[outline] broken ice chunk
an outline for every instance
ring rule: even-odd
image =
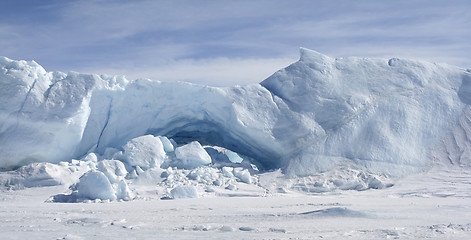
[[[163,136],[160,136],[158,137],[163,145],[164,151],[168,153],[169,152],[173,152],[174,150],[174,146],[170,140],[168,138]]]
[[[126,168],[122,162],[117,160],[103,160],[99,162],[98,162],[97,166],[98,170],[104,173],[111,183],[117,183],[123,179],[127,174]]]
[[[211,164],[211,158],[208,154],[200,144],[199,142],[195,141],[188,144],[179,147],[175,149],[176,160],[171,164],[174,166],[185,169],[193,169],[202,166]]]
[[[251,176],[248,170],[246,169],[239,168],[235,168],[233,171],[234,176],[236,177],[242,182],[249,184],[251,184],[252,180],[251,181]]]
[[[144,169],[147,169],[155,167],[159,167],[166,158],[166,153],[164,149],[164,146],[159,138],[151,135],[146,135],[139,137],[135,138],[126,143],[123,147],[124,153],[123,151],[122,156],[113,156],[116,158],[122,160],[128,164],[133,167],[138,166]]]

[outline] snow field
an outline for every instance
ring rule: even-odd
[[[309,195],[296,192],[268,197],[212,197],[170,200],[161,200],[146,185],[139,189],[140,198],[133,201],[122,202],[92,201],[85,203],[68,204],[43,202],[48,196],[66,189],[64,185],[24,189],[15,191],[1,190],[0,205],[0,227],[3,239],[33,238],[74,239],[109,239],[130,236],[140,239],[166,238],[183,239],[309,239],[317,238],[332,239],[469,239],[471,235],[470,208],[470,171],[455,169],[433,169],[429,173],[410,176],[397,181],[393,187],[380,190],[358,191],[343,191]]]

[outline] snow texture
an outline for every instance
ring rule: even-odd
[[[302,49],[299,61],[277,72],[260,84],[223,88],[196,85],[187,83],[168,83],[143,79],[129,81],[123,77],[74,73],[47,72],[34,61],[15,61],[4,57],[0,58],[0,168],[9,169],[35,162],[57,162],[81,158],[90,153],[102,155],[116,153],[115,157],[128,165],[128,170],[139,167],[144,170],[161,165],[173,148],[184,167],[192,168],[210,163],[209,158],[199,150],[199,156],[186,165],[186,155],[167,139],[152,136],[166,136],[181,144],[197,141],[204,145],[219,146],[255,160],[266,169],[282,168],[288,176],[306,176],[334,169],[340,165],[349,164],[373,173],[400,176],[427,169],[434,163],[469,166],[469,105],[471,101],[471,72],[449,65],[399,59],[340,58],[334,59],[311,50]],[[230,153],[227,158],[234,160]]]
[[[291,192],[276,196],[266,197],[204,197],[205,194],[214,194],[198,190],[203,196],[199,198],[164,201],[155,196],[155,189],[149,188],[139,189],[139,198],[129,202],[106,204],[107,200],[88,200],[89,204],[56,204],[43,202],[51,193],[60,191],[64,186],[29,188],[19,191],[0,190],[0,225],[2,240],[17,239],[120,239],[124,236],[139,239],[179,239],[438,239],[471,239],[471,220],[470,216],[471,202],[471,171],[463,169],[447,170],[437,167],[426,173],[413,175],[403,178],[393,187],[377,191],[345,191],[317,194],[313,196]]]

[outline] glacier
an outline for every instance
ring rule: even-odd
[[[197,141],[199,145],[221,147],[249,159],[264,171],[280,169],[288,176],[307,176],[345,167],[390,176],[402,176],[427,169],[435,164],[471,167],[471,71],[448,65],[406,59],[340,58],[332,58],[311,50],[301,48],[300,60],[277,72],[259,84],[230,87],[212,87],[180,82],[174,83],[145,79],[128,80],[124,77],[92,74],[48,72],[34,61],[14,61],[3,56],[0,60],[0,169],[13,169],[35,162],[59,163],[94,156],[115,156],[121,152],[123,161],[138,171],[151,169],[164,161],[163,157],[184,145]],[[150,156],[137,146],[143,146],[138,139],[153,134],[159,141],[150,149],[158,149],[159,156]],[[249,182],[248,173],[238,170],[239,176]],[[132,159],[133,154],[140,155],[144,158]],[[203,156],[204,165],[209,163],[208,157]]]

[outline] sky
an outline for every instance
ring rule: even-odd
[[[128,79],[147,78],[164,81],[184,81],[215,86],[234,86],[260,82],[278,70],[298,60],[300,46],[334,57],[374,57],[389,58],[393,57],[419,59],[450,64],[465,68],[471,68],[471,0],[419,0],[409,1],[371,0],[367,1],[333,0],[319,0],[261,1],[257,0],[209,1],[113,0],[3,0],[0,9],[0,55],[17,60],[35,60],[48,71],[77,72],[118,75],[125,75]]]

